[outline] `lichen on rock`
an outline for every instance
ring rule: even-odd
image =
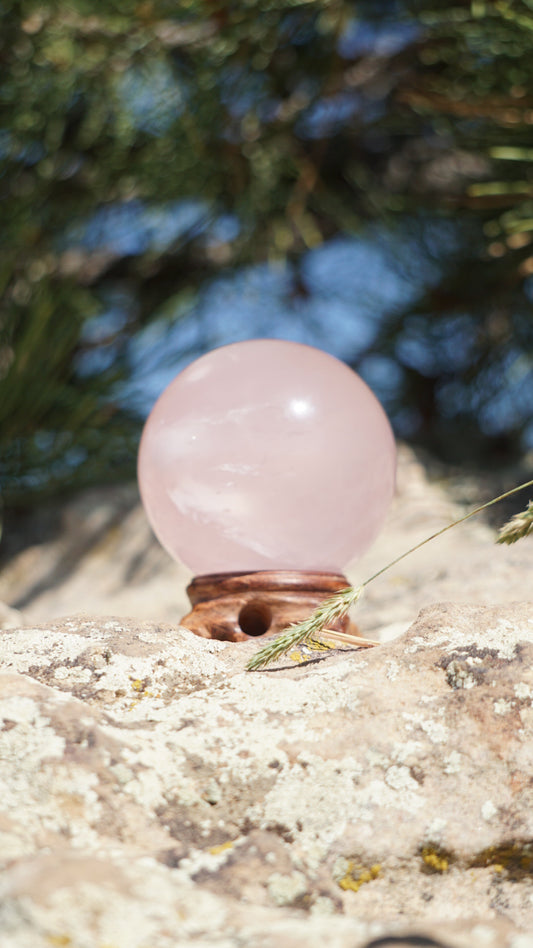
[[[244,943],[269,948],[297,945],[362,948],[369,939],[409,930],[430,933],[456,948],[486,948],[482,928],[491,933],[490,948],[512,948],[520,934],[533,930],[533,604],[499,607],[436,605],[423,611],[410,631],[370,652],[331,650],[316,654],[313,664],[286,663],[264,675],[247,675],[244,666],[257,645],[212,643],[173,626],[121,619],[76,617],[32,628],[5,630],[1,636],[0,715],[0,858],[3,870],[0,930],[10,948],[47,948],[61,939],[79,948],[108,944],[121,948],[174,948],[175,944],[236,948]]]

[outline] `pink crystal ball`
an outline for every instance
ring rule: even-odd
[[[391,427],[381,405],[362,379],[341,361],[313,347],[279,340],[254,340],[224,346],[206,354],[178,374],[157,401],[145,425],[139,452],[139,484],[145,510],[158,539],[171,555],[188,565],[196,574],[281,569],[338,571],[368,548],[382,525],[395,485],[395,445]]]

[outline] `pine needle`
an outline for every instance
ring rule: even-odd
[[[329,624],[346,614],[352,604],[357,602],[366,586],[409,555],[444,533],[469,519],[478,513],[527,487],[533,486],[532,479],[477,507],[465,515],[442,528],[403,553],[376,572],[359,587],[348,587],[326,600],[306,619],[290,626],[286,631],[259,650],[246,666],[247,670],[254,671],[265,667],[295,647],[319,636]],[[530,501],[528,508],[524,513],[517,515],[502,528],[497,543],[511,543],[528,534],[533,528],[533,503]]]
[[[529,501],[527,509],[520,513],[515,515],[500,529],[498,537],[496,541],[499,544],[507,544],[509,545],[526,536],[533,531],[533,501]]]

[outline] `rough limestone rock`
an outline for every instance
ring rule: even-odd
[[[202,640],[174,626],[111,618],[70,618],[42,626],[4,631],[0,638],[0,861],[0,945],[4,948],[244,948],[349,948],[406,946],[458,948],[533,948],[533,602],[500,607],[438,604],[425,609],[406,634],[371,650],[297,651],[269,671],[251,674],[243,670],[259,643],[229,644]]]

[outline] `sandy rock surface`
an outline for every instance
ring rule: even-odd
[[[304,662],[296,655],[266,673],[247,674],[243,668],[259,643],[229,644],[202,640],[174,626],[114,618],[73,618],[4,632],[0,638],[0,858],[1,862],[0,945],[12,948],[108,948],[174,948],[178,945],[271,948],[423,945],[450,948],[533,948],[533,603],[497,607],[436,604],[423,611],[409,632],[372,650],[315,652]]]

